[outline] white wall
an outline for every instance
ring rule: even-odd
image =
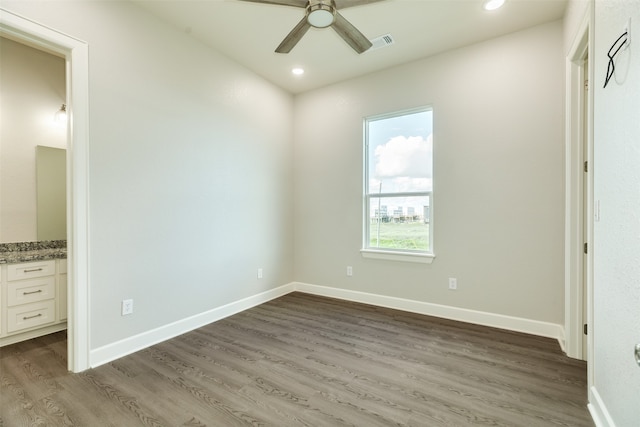
[[[563,321],[564,275],[563,269],[564,149],[564,66],[562,22],[556,22],[297,96],[295,104],[294,192],[295,208],[295,279],[306,283],[451,306],[561,325]],[[362,119],[366,116],[400,110],[423,105],[434,106],[434,224],[436,260],[430,265],[363,259],[360,254],[362,235]],[[458,277],[458,292],[448,291],[447,277]],[[346,265],[353,265],[354,277],[346,277]]]
[[[66,148],[66,127],[54,122],[54,115],[65,101],[65,63],[64,59],[4,38],[0,38],[0,86],[2,94],[0,98],[0,243],[32,241],[37,240],[36,183],[36,146],[41,145],[59,148]]]
[[[179,31],[165,25],[132,3],[107,1],[85,2],[56,2],[2,1],[5,8],[89,43],[90,136],[89,146],[90,212],[90,322],[91,348],[95,350],[285,284],[292,280],[292,175],[291,170],[292,96]],[[120,317],[120,302],[126,298],[134,299],[134,315]],[[256,279],[256,268],[264,268],[264,279]]]
[[[604,414],[601,425],[637,426],[640,418],[640,369],[634,361],[633,350],[636,343],[640,343],[640,115],[640,41],[636,36],[640,27],[640,7],[636,0],[599,0],[595,2],[594,97],[594,183],[595,198],[600,204],[600,220],[594,223],[594,353],[593,362],[594,380],[590,400],[600,415]],[[616,58],[615,77],[603,88],[608,62],[607,51],[621,34],[629,19],[631,20],[631,43],[628,49],[620,52]]]
[[[563,20],[564,26],[564,43],[563,41],[565,55],[568,53],[572,45],[582,23],[586,15],[589,11],[589,5],[592,0],[569,0],[567,6]]]

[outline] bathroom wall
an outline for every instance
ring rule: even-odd
[[[8,39],[0,37],[0,86],[1,90],[0,103],[0,243],[37,240],[36,176],[36,146],[43,146],[65,148],[67,144],[66,124],[54,122],[54,115],[65,101],[65,60],[59,57]]]

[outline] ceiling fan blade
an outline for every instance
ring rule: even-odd
[[[268,4],[278,5],[291,6],[296,7],[305,8],[307,4],[307,0],[238,0],[241,1]]]
[[[281,43],[276,49],[275,52],[280,53],[289,53],[292,49],[300,40],[308,30],[312,26],[308,23],[306,15],[293,29],[285,38]]]
[[[339,13],[336,10],[335,16],[335,20],[332,27],[353,49],[360,54],[371,48],[372,44],[362,33]]]
[[[334,0],[336,4],[336,8],[338,9],[342,9],[352,7],[369,4],[380,2],[386,0]]]

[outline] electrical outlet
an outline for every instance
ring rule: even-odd
[[[455,278],[449,278],[449,289],[452,290],[457,290],[457,279]]]
[[[346,272],[347,276],[353,276],[353,270],[352,266],[347,266]]]
[[[121,305],[122,312],[122,316],[129,315],[133,313],[133,301],[132,299],[122,300],[122,307]]]
[[[263,277],[263,270],[262,268],[258,268],[257,273],[257,277],[258,279],[262,279]]]

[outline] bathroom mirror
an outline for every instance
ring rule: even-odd
[[[66,240],[66,149],[41,146],[36,146],[36,186],[37,204],[37,240]]]

